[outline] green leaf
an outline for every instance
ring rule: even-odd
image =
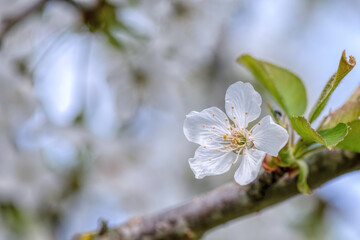
[[[312,128],[309,122],[302,116],[294,116],[296,117],[291,117],[290,120],[292,126],[295,131],[302,137],[304,141],[311,143],[313,142],[317,142],[327,146],[326,142],[318,132]]]
[[[348,134],[344,139],[344,140],[337,145],[337,147],[344,149],[345,149],[360,153],[360,120],[356,120],[354,121],[349,123],[350,130]]]
[[[355,58],[351,56],[349,57],[349,61],[347,61],[345,53],[345,50],[344,50],[341,57],[339,65],[337,71],[329,80],[323,90],[317,102],[313,108],[310,114],[309,120],[311,124],[317,117],[318,117],[326,105],[332,93],[336,88],[339,84],[342,79],[352,70],[356,63]]]
[[[360,115],[360,101],[358,102],[352,101],[354,102],[349,102],[345,104],[341,107],[330,114],[326,117],[324,118],[323,122],[320,127],[320,129],[332,128],[333,127],[342,122],[344,123],[348,123],[353,121],[359,119]]]
[[[305,111],[307,103],[306,91],[301,79],[294,74],[285,69],[263,61],[258,60],[254,58],[249,55],[243,55],[238,58],[237,62],[244,65],[247,69],[251,71],[258,81],[260,81],[264,86],[273,96],[277,101],[278,103],[289,116],[296,115],[302,115]]]
[[[339,142],[343,141],[349,131],[349,128],[347,124],[343,123],[339,123],[334,127],[332,128],[319,131],[318,132],[321,136],[326,142],[328,148],[332,148],[336,146]]]
[[[307,181],[307,177],[309,172],[308,166],[306,162],[302,160],[298,160],[297,163],[297,164],[299,168],[299,174],[297,182],[297,187],[300,192],[304,194],[310,194],[311,192],[311,190],[308,185]]]
[[[305,145],[309,145],[315,142],[320,143],[325,146],[329,149],[331,149],[337,145],[337,144],[343,140],[348,133],[348,126],[344,123],[340,123],[333,128],[324,130],[318,132],[312,128],[309,122],[302,116],[297,116],[292,118],[291,116],[290,121],[293,128],[303,139]]]

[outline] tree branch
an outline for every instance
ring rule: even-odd
[[[21,22],[25,19],[30,15],[35,12],[41,9],[49,0],[41,0],[37,2],[16,15],[9,18],[2,19],[1,21],[0,38],[0,42],[9,31],[16,25]]]
[[[233,182],[225,185],[210,192],[204,194],[180,206],[152,216],[140,217],[136,217],[129,220],[123,224],[117,227],[110,228],[102,226],[100,230],[75,236],[73,240],[92,239],[106,240],[161,239],[197,239],[210,229],[242,216],[256,212],[267,207],[283,201],[298,194],[296,186],[296,178],[292,178],[285,171],[277,171],[279,172],[264,173],[254,182],[247,186],[240,186]],[[310,186],[313,190],[326,182],[345,173],[360,169],[360,154],[347,151],[336,150],[332,152],[326,151],[319,152],[307,159],[310,170],[310,174],[308,180]]]
[[[29,16],[33,14],[43,8],[47,3],[51,1],[55,1],[56,0],[40,0],[37,2],[20,12],[16,15],[6,18],[1,19],[0,34],[0,46],[2,41],[8,32],[14,27],[18,24],[22,22]],[[71,5],[80,11],[84,11],[84,8],[79,5],[79,4],[72,0],[57,0],[57,1],[61,1],[67,3]]]

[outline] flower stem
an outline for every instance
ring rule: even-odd
[[[302,158],[306,155],[315,151],[320,150],[325,148],[325,146],[321,145],[320,146],[305,150],[306,151],[302,151],[299,155],[295,155],[296,158]]]

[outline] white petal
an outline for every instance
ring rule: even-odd
[[[235,173],[234,177],[236,182],[241,185],[245,185],[248,184],[254,180],[255,180],[260,170],[261,165],[266,153],[255,149],[248,149],[242,157],[241,163],[240,166]]]
[[[277,156],[279,151],[285,146],[288,141],[288,134],[286,130],[282,127],[274,122],[269,115],[264,117],[261,121],[252,128],[252,132],[251,136],[254,141],[253,142],[256,148],[269,154],[273,156]]]
[[[219,136],[223,136],[230,131],[226,128],[230,128],[229,121],[225,121],[227,117],[224,112],[219,109],[215,107],[211,107],[200,112],[196,112],[194,111],[187,115],[184,123],[183,130],[185,135],[189,141],[205,146],[219,146],[218,142],[223,140]]]
[[[227,172],[230,168],[235,157],[235,154],[232,152],[227,153],[219,152],[215,150],[211,150],[201,147],[196,150],[194,158],[190,158],[189,161],[190,166],[195,175],[196,178],[200,179],[206,176],[214,175],[218,175]]]
[[[237,125],[238,127],[242,127],[246,128],[249,122],[253,121],[258,118],[261,112],[261,108],[260,108],[262,101],[260,94],[254,90],[253,86],[249,83],[244,83],[239,81],[239,82],[232,84],[228,89],[226,93],[225,100],[226,113]]]

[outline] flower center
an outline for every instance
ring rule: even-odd
[[[250,138],[250,134],[244,129],[233,129],[229,138],[230,140],[230,147],[233,151],[234,153],[238,153],[244,150],[245,149],[251,148],[253,145],[253,144]]]

